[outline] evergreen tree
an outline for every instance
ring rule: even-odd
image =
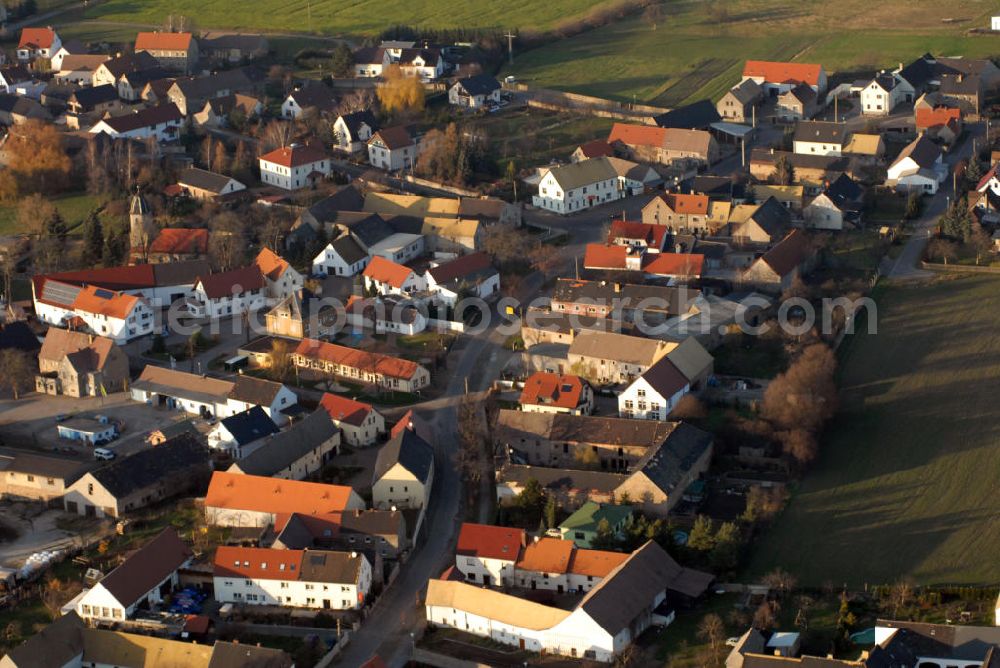
[[[557,505],[554,497],[550,496],[546,503],[544,514],[547,528],[552,529],[556,527]]]
[[[84,224],[83,235],[84,240],[83,255],[85,264],[92,266],[100,262],[103,256],[105,242],[103,227],[96,211],[92,212]]]

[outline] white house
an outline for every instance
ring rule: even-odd
[[[858,224],[861,216],[863,191],[861,187],[846,175],[842,174],[839,178],[829,185],[806,206],[803,211],[803,217],[806,225],[814,229],[835,230],[842,230],[846,222]]]
[[[406,48],[400,49],[388,48],[390,56],[393,62],[399,65],[400,69],[404,75],[418,78],[424,81],[434,80],[444,75],[444,62],[440,50],[433,48]]]
[[[368,254],[373,257],[379,257],[398,264],[409,262],[423,255],[427,246],[426,237],[422,234],[399,232],[392,234],[373,243],[367,249]],[[425,228],[427,223],[425,218]]]
[[[27,27],[22,29],[19,43],[17,49],[17,57],[19,61],[26,62],[37,58],[50,59],[58,52],[62,45],[59,35],[51,27],[39,28]]]
[[[992,16],[991,19],[991,31],[1000,31],[1000,16]]]
[[[345,234],[330,243],[312,259],[312,274],[322,276],[354,276],[363,271],[368,264],[370,257],[362,245],[351,234]]]
[[[59,327],[73,327],[80,329],[81,325],[94,333],[111,339],[120,344],[154,333],[155,319],[150,303],[144,298],[89,285],[83,287],[50,279],[43,282],[42,293],[37,293],[37,283],[32,283],[36,290],[34,297],[36,316],[40,321]]]
[[[174,103],[168,103],[152,107],[149,107],[129,113],[100,120],[89,131],[94,134],[104,133],[112,138],[145,139],[154,137],[161,142],[177,139],[184,124],[184,117]]]
[[[336,100],[332,90],[326,85],[320,82],[311,82],[291,92],[281,104],[281,116],[286,119],[295,120],[300,118],[309,111],[324,113],[331,111],[336,105]]]
[[[321,149],[311,145],[292,144],[292,145],[276,149],[259,158],[261,181],[265,184],[288,190],[295,190],[310,186],[323,179],[331,173],[331,164],[326,154]]]
[[[223,418],[215,425],[211,429],[207,435],[208,446],[215,450],[220,450],[228,453],[235,459],[239,459],[249,454],[260,445],[262,440],[268,436],[279,432],[278,427],[262,408],[258,406],[254,406],[249,409]]]
[[[830,156],[841,156],[847,141],[848,136],[846,124],[821,121],[798,121],[793,137],[793,149],[795,154]]]
[[[904,79],[894,74],[883,71],[876,75],[860,92],[861,111],[863,115],[872,116],[888,116],[899,104],[914,100],[915,91],[912,86]]]
[[[499,295],[500,283],[500,272],[493,266],[489,254],[477,252],[440,264],[433,266],[426,271],[424,276],[427,290],[433,293],[442,301],[450,306],[454,306],[461,293],[483,299],[488,299]]]
[[[544,174],[539,182],[537,195],[533,196],[533,205],[556,213],[567,214],[608,202],[624,198],[628,195],[616,169],[607,157],[588,159],[550,169]]]
[[[350,153],[358,152],[364,149],[374,133],[379,129],[377,121],[371,111],[366,110],[340,115],[333,124],[333,145],[335,149]]]
[[[538,589],[553,590],[559,593],[581,593],[589,591],[599,584],[612,571],[628,559],[628,554],[617,552],[578,548],[572,540],[542,536],[527,544],[514,567],[513,581],[516,586],[533,590]]]
[[[415,166],[418,154],[418,146],[406,128],[401,125],[377,130],[367,142],[369,162],[372,166],[388,171],[411,170]]]
[[[668,357],[663,357],[632,382],[618,395],[619,417],[659,420],[666,420],[681,398],[690,391],[689,381]]]
[[[89,621],[120,622],[131,618],[140,605],[161,603],[169,592],[178,585],[178,570],[188,565],[191,559],[192,553],[173,528],[168,527],[127,559],[77,599],[75,609],[80,617]]]
[[[900,190],[923,193],[932,195],[936,193],[940,185],[947,177],[947,166],[943,161],[942,150],[922,133],[914,141],[907,145],[888,169],[886,183]]]
[[[386,426],[385,419],[372,405],[344,397],[325,392],[320,402],[320,408],[326,411],[335,425],[341,429],[345,443],[355,447],[367,447],[375,444],[379,436],[385,432]]]
[[[365,603],[372,584],[372,566],[364,555],[358,553],[323,550],[284,550],[264,548],[221,546],[217,549],[214,563],[213,580],[215,599],[220,602],[247,605],[264,605],[328,610],[359,610]]]
[[[405,295],[426,289],[426,282],[423,277],[407,266],[395,263],[380,256],[374,256],[368,264],[363,273],[365,289],[380,295],[394,294]]]
[[[526,534],[523,529],[470,523],[463,523],[456,548],[455,567],[470,582],[499,586],[513,583],[514,567],[526,542]]]
[[[483,74],[459,79],[448,91],[449,104],[472,109],[480,109],[492,105],[498,105],[501,100],[501,85],[494,77]]]
[[[827,86],[827,76],[822,65],[816,64],[785,62],[746,60],[741,81],[752,80],[760,86],[772,98],[788,92],[801,84],[811,87],[817,94],[825,93]]]
[[[224,414],[231,415],[249,410],[256,406],[262,408],[266,415],[278,425],[283,425],[289,420],[284,412],[297,404],[298,398],[294,391],[281,383],[257,378],[240,373],[232,383],[232,387],[227,395],[227,409]]]
[[[283,258],[264,246],[255,258],[254,263],[264,278],[265,284],[265,293],[268,298],[276,301],[280,301],[302,289],[304,282],[304,277]]]
[[[434,448],[417,434],[415,430],[409,427],[403,427],[379,451],[374,470],[372,488],[373,507],[380,509],[402,508],[417,509],[426,508],[433,486],[434,470]]]
[[[10,94],[15,94],[18,87],[32,83],[33,77],[26,67],[21,65],[15,65],[8,67],[0,68],[0,91]]]
[[[220,318],[240,315],[244,313],[257,311],[266,305],[265,292],[266,283],[264,277],[256,265],[244,267],[200,277],[195,283],[192,296],[186,302],[188,313],[194,317]]]
[[[378,45],[378,47],[365,47],[358,49],[354,52],[354,76],[358,78],[373,78],[381,76],[385,68],[389,66],[392,62],[388,49]]]

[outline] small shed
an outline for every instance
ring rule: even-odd
[[[117,437],[117,429],[115,425],[89,418],[72,418],[57,425],[58,436],[75,441],[81,441],[89,445],[108,443]]]

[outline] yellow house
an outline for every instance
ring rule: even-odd
[[[433,483],[434,452],[432,447],[409,426],[398,430],[390,440],[379,452],[374,470],[372,490],[373,506],[378,509],[406,508],[417,509],[424,508],[428,502]]]

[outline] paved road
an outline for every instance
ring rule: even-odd
[[[914,223],[913,233],[907,241],[902,252],[893,265],[888,277],[895,279],[908,280],[930,277],[931,273],[918,267],[927,244],[938,219],[945,211],[954,195],[951,173],[957,163],[970,157],[972,153],[973,138],[979,139],[985,135],[985,128],[979,124],[967,125],[969,131],[963,142],[948,154],[945,159],[949,167],[949,176],[936,194],[925,202],[925,209],[920,219]]]

